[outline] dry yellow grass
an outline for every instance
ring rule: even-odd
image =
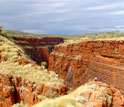
[[[77,44],[84,41],[103,41],[101,40],[105,41],[116,40],[117,41],[124,40],[124,33],[114,32],[109,32],[111,33],[106,33],[94,34],[82,35],[80,36],[76,35],[78,36],[73,36],[72,38],[65,40],[65,42],[61,44],[57,45],[58,46],[66,46],[70,44]]]
[[[0,64],[0,73],[5,74],[12,75],[10,76],[16,77],[20,77],[24,80],[29,81],[37,82],[38,85],[43,84],[47,85],[45,86],[54,87],[54,86],[59,87],[60,85],[64,85],[64,80],[60,79],[57,74],[54,73],[56,72],[50,71],[45,70],[47,69],[41,70],[41,67],[37,65],[38,66],[32,67],[31,68],[31,64],[28,64],[24,66],[19,64],[17,61],[19,57],[22,57],[28,60],[32,60],[26,55],[25,54],[25,53],[22,48],[21,48],[17,46],[13,43],[6,39],[7,40],[1,41],[0,42],[0,48],[2,59],[3,57],[5,61],[2,61]]]

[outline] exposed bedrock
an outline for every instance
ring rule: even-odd
[[[53,50],[55,45],[59,44],[64,42],[64,39],[63,38],[55,37],[49,37],[37,38],[21,37],[13,37],[14,41],[15,39],[16,44],[22,46],[28,55],[35,61],[39,64],[44,61],[47,62],[48,62],[49,55],[52,51]]]
[[[1,75],[0,76],[0,107],[9,107],[10,106],[11,107],[15,102],[15,96],[14,98],[15,92],[14,94],[15,89],[11,81],[9,81],[13,78]]]
[[[68,85],[71,87],[73,86],[75,88],[86,82],[95,78],[96,77],[106,83],[114,86],[117,88],[124,94],[124,41],[86,41],[88,42],[83,42],[76,44],[72,44],[65,46],[56,46],[53,53],[50,54],[49,61],[49,70],[52,70],[56,72],[62,78],[64,78]]]
[[[68,90],[69,90],[64,83],[64,80],[59,78],[58,77],[53,71],[49,71],[46,69],[44,69],[40,66],[36,64],[36,62],[29,59],[28,58],[28,57],[21,48],[17,46],[9,40],[5,39],[6,40],[0,41],[0,107],[12,107],[13,104],[23,102],[23,103],[28,105],[31,106],[45,99],[50,98],[54,98],[62,95],[67,94]]]
[[[51,89],[50,87],[46,86],[44,85],[46,84],[41,84],[40,88],[38,88],[38,86],[36,82],[27,81],[29,82],[25,81],[27,80],[22,80],[22,78],[18,77],[15,78],[11,76],[3,74],[0,74],[0,107],[12,107],[12,105],[16,103],[20,103],[22,101],[23,103],[28,105],[31,106],[47,98],[51,98],[50,92],[53,91],[51,92],[56,92],[57,95],[62,95],[67,94],[68,88],[64,85],[60,87],[57,88],[55,87]]]

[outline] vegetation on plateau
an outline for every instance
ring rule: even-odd
[[[65,42],[59,45],[64,45],[62,46],[75,43],[79,43],[83,41],[87,41],[102,40],[123,40],[124,38],[124,33],[122,32],[117,32],[119,31],[113,32],[106,32],[94,33],[90,34],[74,35],[54,35],[40,34],[36,34],[23,32],[19,31],[3,30],[2,34],[6,35],[6,38],[7,36],[10,40],[12,37],[30,37],[35,38],[50,37],[61,37],[65,39]]]

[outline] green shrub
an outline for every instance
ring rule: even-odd
[[[47,67],[47,62],[41,62],[41,66],[45,68]]]

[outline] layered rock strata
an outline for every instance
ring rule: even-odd
[[[39,102],[44,100],[44,99],[57,97],[62,95],[66,94],[68,90],[66,86],[62,85],[59,87],[54,87],[52,88],[43,84],[40,85],[35,82],[23,80],[22,79],[21,77],[17,77],[15,78],[11,76],[3,74],[0,73],[0,107],[11,107],[13,104],[22,102],[27,105],[31,106]]]
[[[55,45],[57,45],[64,42],[64,39],[61,37],[43,37],[39,38],[31,37],[17,37],[15,36],[11,37],[3,35],[0,35],[7,38],[11,40],[17,44],[18,45],[22,47],[25,51],[33,60],[37,62],[37,64],[42,64],[40,63],[44,61],[48,63],[49,55],[52,51],[54,49]]]
[[[61,78],[65,79],[68,85],[70,84],[75,88],[85,83],[90,80],[92,80],[96,77],[106,83],[111,84],[120,90],[124,95],[124,83],[123,85],[124,77],[124,41],[114,41],[108,40],[110,41],[88,41],[82,42],[75,44],[71,44],[63,46],[63,45],[56,46],[53,53],[52,52],[49,58],[49,70],[52,70],[56,72]],[[71,78],[70,75],[72,76],[72,80]],[[70,82],[71,80],[71,84]]]
[[[24,37],[13,37],[13,38],[17,45],[21,46],[31,58],[39,64],[44,61],[48,63],[49,54],[51,53],[54,48],[55,44],[56,45],[64,42],[64,39],[63,38],[51,37],[36,38]]]

